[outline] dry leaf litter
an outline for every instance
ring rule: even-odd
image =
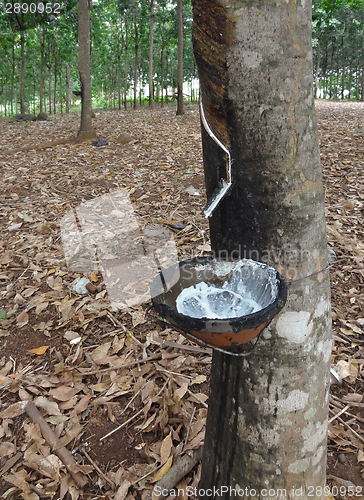
[[[107,146],[94,147],[89,144],[61,144],[50,149],[21,151],[22,147],[75,136],[79,126],[79,115],[51,116],[49,122],[11,123],[1,119],[0,303],[0,491],[5,499],[17,497],[34,500],[41,498],[103,498],[118,499],[147,498],[154,484],[182,457],[198,451],[203,443],[208,399],[208,377],[212,352],[188,343],[176,330],[162,329],[146,314],[147,303],[138,302],[147,296],[138,276],[130,276],[129,300],[119,310],[110,295],[107,269],[99,269],[95,241],[105,260],[114,258],[126,242],[121,233],[116,241],[104,236],[116,226],[106,227],[102,217],[106,206],[94,202],[125,192],[132,202],[133,216],[141,227],[162,227],[173,233],[179,260],[209,253],[208,224],[202,214],[205,199],[198,106],[188,106],[184,117],[175,117],[175,107],[116,112],[96,112],[94,123],[99,138],[107,140]],[[363,304],[364,264],[362,179],[364,171],[364,106],[360,103],[317,103],[324,176],[329,245],[333,252],[332,283],[334,341],[332,364],[343,379],[343,386],[332,388],[330,407],[328,477],[330,484],[364,486],[362,474],[364,458],[363,374],[364,368]],[[72,224],[85,226],[79,206],[92,207],[93,224],[100,227],[83,241],[72,241]],[[200,466],[179,483],[179,489],[199,484]],[[62,234],[67,234],[71,256],[67,256]],[[76,288],[82,279],[86,288]],[[19,152],[6,154],[11,149]]]

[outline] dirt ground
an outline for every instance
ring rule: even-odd
[[[165,246],[158,258],[161,265],[177,257],[181,260],[209,253],[208,225],[202,213],[205,200],[198,105],[190,105],[183,117],[175,117],[175,107],[126,111],[97,111],[93,121],[99,138],[109,143],[100,147],[84,144],[60,144],[49,149],[20,151],[23,147],[76,136],[80,117],[76,114],[51,116],[47,122],[12,123],[0,118],[0,419],[0,493],[6,498],[80,498],[145,499],[153,480],[157,480],[181,454],[197,452],[203,443],[208,399],[208,380],[212,351],[191,345],[180,333],[169,328],[163,330],[146,312],[147,291],[138,273],[150,265],[149,257],[162,240]],[[328,448],[328,482],[337,499],[346,497],[339,493],[352,484],[359,499],[364,488],[364,355],[363,351],[364,253],[363,225],[364,123],[364,103],[316,102],[326,199],[328,242],[334,253],[331,275],[334,344],[331,364],[345,381],[331,390]],[[39,430],[37,417],[26,412],[25,404],[32,399],[51,433],[46,440]],[[54,450],[51,439],[58,449],[69,448],[76,463],[67,470]],[[178,486],[198,485],[200,469],[198,465]],[[82,492],[76,481],[89,481]],[[121,256],[129,256],[128,267],[122,265]],[[86,278],[87,289],[82,288],[81,278]],[[116,268],[118,279],[111,278]]]

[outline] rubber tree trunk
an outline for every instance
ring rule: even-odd
[[[120,33],[118,33],[117,38],[117,75],[118,95],[118,109],[121,110],[121,53],[122,49],[120,47]],[[122,30],[122,25],[121,28]]]
[[[49,110],[49,114],[53,113],[52,112],[51,89],[52,78],[51,67],[51,63],[48,68],[48,98]]]
[[[5,118],[7,115],[7,73],[5,76],[4,94],[4,102]]]
[[[124,47],[125,51],[124,64],[124,108],[126,111],[127,107],[127,94],[128,74],[128,11],[126,12],[125,29],[125,38]]]
[[[341,84],[341,99],[344,99],[345,95],[345,80],[346,74],[345,70],[346,66],[346,61],[344,49],[344,38],[342,38],[341,46],[342,48],[342,65]]]
[[[312,84],[311,7],[310,2],[263,2],[238,0],[193,0],[193,40],[205,117],[213,133],[231,152],[233,186],[210,218],[211,243],[214,254],[231,260],[245,257],[268,263],[284,274],[289,282],[288,301],[282,312],[263,333],[254,351],[247,357],[235,357],[215,351],[213,357],[209,405],[200,489],[212,489],[212,497],[229,499],[242,493],[251,500],[266,496],[273,499],[322,498],[325,478],[329,377],[331,350],[331,309],[323,192]],[[211,196],[221,177],[226,177],[226,154],[202,128],[203,151],[207,199]],[[229,488],[241,491],[234,494]]]
[[[78,62],[81,90],[81,123],[78,136],[81,140],[90,140],[96,138],[96,134],[92,124],[91,74],[90,40],[90,16],[91,0],[78,0],[78,39],[79,45]]]
[[[59,84],[60,84],[59,90],[60,106],[60,111],[62,116],[63,112],[63,95],[62,78],[62,64],[60,64],[59,73],[60,80]]]
[[[163,94],[164,96],[164,64],[163,55],[164,39],[162,43],[161,54],[160,62],[161,72],[161,107],[163,107],[164,103]]]
[[[40,30],[39,36],[40,42],[40,51],[41,55],[40,66],[40,76],[39,97],[40,111],[42,114],[43,110],[43,105],[44,83],[44,61],[45,39],[45,29],[43,24]]]
[[[333,42],[332,43],[331,50],[330,69],[329,91],[329,97],[331,100],[332,96],[333,75],[334,69],[334,52],[335,46]]]
[[[11,101],[11,115],[15,114],[14,113],[13,106],[14,98],[15,78],[16,69],[15,50],[15,39],[14,32],[13,30],[13,35],[12,54],[12,70],[11,89],[11,93],[10,97]]]
[[[66,65],[66,71],[65,75],[66,83],[66,113],[67,115],[70,111],[70,82],[69,67],[70,66]]]
[[[148,75],[149,82],[149,108],[153,109],[153,52],[153,32],[155,12],[154,11],[154,0],[150,0],[150,20],[149,43],[149,77]]]
[[[177,0],[177,14],[178,36],[178,57],[177,80],[177,92],[178,96],[177,109],[176,115],[184,115],[183,96],[183,7],[182,0]]]
[[[54,83],[53,100],[53,106],[54,112],[56,115],[57,111],[56,103],[57,97],[57,80],[58,64],[57,55],[55,55],[54,60],[54,80],[53,85]]]
[[[352,68],[353,62],[352,58],[350,58],[349,67],[349,88],[348,99],[351,99],[352,91],[352,72]]]
[[[21,54],[20,75],[20,104],[21,114],[25,114],[26,112],[25,99],[25,81],[24,83],[25,77],[25,33],[23,29],[20,30],[21,40]]]

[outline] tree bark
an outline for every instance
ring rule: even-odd
[[[176,115],[184,115],[183,94],[183,7],[182,0],[177,0],[177,12],[178,46],[178,57],[177,80],[177,92],[178,96],[177,109]]]
[[[329,97],[331,100],[332,96],[332,85],[333,81],[334,63],[334,48],[335,46],[333,42],[332,41],[331,54],[330,67],[330,71],[329,90]]]
[[[165,102],[168,103],[168,54],[166,57],[166,68],[165,72],[166,76],[166,84],[165,82],[166,87],[165,98]]]
[[[18,85],[15,85],[15,111],[17,115],[18,113]]]
[[[126,111],[127,107],[127,92],[128,72],[128,11],[126,12],[125,31],[125,38],[124,47],[125,51],[124,66],[124,108]]]
[[[248,357],[239,358],[215,351],[213,355],[209,405],[200,489],[219,488],[220,500],[234,498],[231,488],[253,500],[266,496],[273,499],[322,498],[325,479],[331,329],[330,295],[323,192],[312,83],[311,4],[307,2],[246,2],[242,0],[193,0],[193,36],[195,55],[199,71],[202,102],[207,122],[215,135],[230,151],[232,159],[232,187],[210,218],[211,245],[214,254],[232,260],[245,257],[268,263],[282,273],[289,282],[288,302],[282,312],[263,333],[256,348]],[[226,154],[202,128],[203,152],[207,198],[211,197],[220,178],[226,176]]]
[[[90,35],[90,16],[91,0],[78,0],[78,37],[79,45],[78,64],[81,89],[81,122],[78,137],[83,140],[90,140],[96,138],[96,134],[92,124],[92,116],[91,79]]]
[[[351,99],[352,91],[352,66],[353,62],[352,58],[350,58],[349,67],[349,90],[348,99]]]
[[[162,44],[161,53],[160,65],[161,69],[161,106],[162,108],[164,104],[163,100],[164,101],[163,97],[164,95],[164,74],[163,55],[163,46]]]
[[[154,16],[155,18],[154,7],[154,0],[150,0],[150,21],[149,44],[149,77],[148,75],[149,83],[149,108],[152,109],[153,107],[153,38]]]
[[[62,64],[60,64],[59,74],[60,78],[60,108],[61,116],[63,113],[63,101],[62,97],[63,92],[62,87]]]
[[[20,30],[21,42],[21,55],[20,76],[20,102],[21,114],[26,114],[25,98],[24,94],[25,86],[24,77],[25,79],[25,52],[24,54],[25,48],[25,33],[23,29]]]
[[[120,48],[120,35],[118,32],[117,39],[117,69],[116,73],[117,73],[118,94],[118,109],[121,110],[121,54],[122,48]],[[122,22],[121,24],[121,30],[122,28]]]
[[[55,54],[54,57],[54,83],[53,102],[53,106],[54,112],[56,115],[56,107],[57,89],[57,70],[58,72],[57,54]]]
[[[11,115],[15,114],[14,113],[13,106],[15,82],[15,74],[16,70],[15,57],[15,38],[14,33],[13,31],[13,35],[12,54],[12,72],[11,91]]]
[[[345,95],[345,69],[346,61],[344,51],[344,38],[342,38],[342,44],[341,42],[342,50],[342,66],[341,85],[341,99],[344,99]]]
[[[49,106],[49,114],[53,113],[52,112],[52,108],[51,91],[51,86],[52,78],[51,67],[49,67],[48,70],[49,75],[48,84],[48,88],[49,94],[48,98]]]
[[[66,83],[66,113],[67,115],[70,111],[70,84],[69,71],[69,67],[70,66],[66,65],[66,71],[65,75]]]
[[[39,94],[40,108],[40,112],[43,112],[43,105],[44,83],[44,59],[45,37],[45,29],[43,24],[41,28],[40,41],[40,49],[41,54],[40,69],[40,90]]]
[[[36,65],[34,61],[33,68],[33,114],[36,115],[36,73],[37,75],[36,69]]]
[[[6,77],[4,91],[4,104],[5,118],[7,115],[7,74]]]
[[[48,94],[49,114],[53,113],[52,112],[52,106],[51,91],[52,75],[51,71],[52,67],[52,54],[54,50],[54,39],[51,46],[50,34],[48,34],[48,62],[47,60],[48,75],[49,79],[48,80],[48,88],[49,96]]]

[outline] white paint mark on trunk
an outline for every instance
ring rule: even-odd
[[[311,334],[313,330],[313,322],[309,321],[311,316],[309,312],[305,311],[293,312],[295,311],[289,311],[282,314],[279,318],[277,322],[276,328],[277,334],[281,337],[285,338],[291,342],[299,344],[304,342]]]

